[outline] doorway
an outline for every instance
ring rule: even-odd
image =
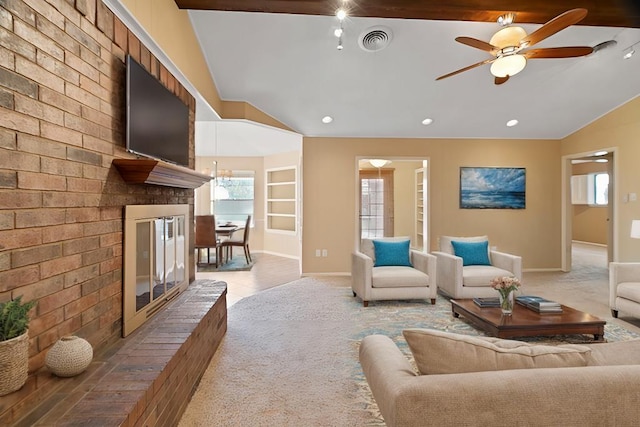
[[[357,158],[356,194],[356,238],[355,249],[359,248],[361,239],[368,238],[402,236],[410,236],[411,248],[419,250],[428,250],[429,211],[427,159],[410,157],[394,157],[383,159]]]
[[[616,153],[614,148],[608,148],[585,153],[563,156],[562,161],[562,174],[563,178],[562,197],[562,271],[568,272],[574,269],[584,267],[584,258],[577,262],[572,259],[577,250],[584,252],[585,246],[592,246],[594,251],[606,253],[606,263],[617,259],[617,244],[616,240],[617,220]]]

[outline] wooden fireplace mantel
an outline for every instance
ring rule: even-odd
[[[209,175],[203,174],[182,166],[175,165],[164,161],[149,159],[114,159],[112,162],[126,182],[130,184],[148,184],[172,187],[195,189],[214,178]]]

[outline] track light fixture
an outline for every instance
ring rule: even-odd
[[[340,27],[334,30],[334,35],[338,38],[338,42],[337,49],[339,50],[343,50],[343,43],[344,25],[344,21],[347,16],[346,10],[340,7],[336,12],[336,16],[339,22]]]

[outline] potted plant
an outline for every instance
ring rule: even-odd
[[[27,380],[28,372],[28,349],[29,345],[28,334],[29,312],[35,304],[34,301],[22,303],[21,296],[14,300],[8,301],[0,304],[0,396],[8,394],[21,388]]]

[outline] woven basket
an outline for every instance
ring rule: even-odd
[[[25,383],[28,376],[28,352],[29,344],[28,331],[23,334],[15,338],[0,342],[0,397],[20,389]]]
[[[92,361],[93,355],[93,350],[91,345],[88,341],[76,336],[64,336],[57,341],[51,348],[46,355],[45,360],[45,364],[50,371],[57,376],[62,377],[69,377],[77,375],[85,371]]]

